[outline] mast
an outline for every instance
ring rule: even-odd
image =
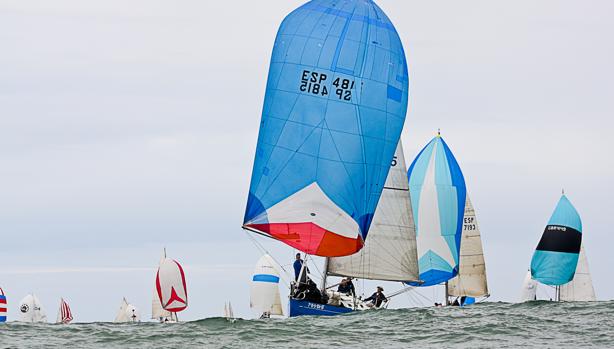
[[[449,305],[449,288],[448,281],[446,281],[445,284],[445,305]]]
[[[326,291],[326,287],[328,271],[329,263],[329,259],[330,258],[326,257],[323,271],[323,276],[321,284],[321,289],[323,293]]]

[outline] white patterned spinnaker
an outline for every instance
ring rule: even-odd
[[[121,323],[140,322],[140,315],[137,308],[131,304],[130,305],[124,297],[123,299],[118,312],[114,321],[116,323]]]
[[[535,301],[536,297],[538,282],[532,279],[531,275],[531,271],[529,270],[526,275],[524,280],[521,293],[520,302]]]
[[[165,310],[176,313],[186,309],[188,305],[188,299],[185,275],[182,266],[176,261],[169,258],[164,258],[160,264],[156,279],[156,288],[161,305]]]
[[[250,294],[250,307],[261,314],[276,315],[283,315],[279,290],[279,274],[272,258],[266,253],[257,263],[252,280]]]
[[[60,306],[58,312],[56,323],[60,324],[66,324],[70,323],[73,319],[72,313],[70,308],[67,302],[62,298],[60,304]]]
[[[406,165],[402,145],[399,141],[374,217],[370,232],[363,248],[357,253],[350,256],[329,258],[327,274],[332,275],[366,279],[394,281],[417,281],[419,277],[416,241],[416,233],[410,199]]]
[[[580,252],[579,259],[573,280],[566,284],[560,286],[560,301],[596,301],[596,298],[588,263],[584,247],[582,244]]]
[[[19,307],[21,315],[20,321],[34,323],[47,322],[47,317],[39,299],[34,294],[29,294],[20,301]]]
[[[487,297],[489,294],[487,282],[485,263],[480,232],[474,208],[467,194],[463,222],[463,227],[461,241],[459,267],[459,274],[448,282],[448,292],[450,296],[463,297],[461,296],[476,297]]]

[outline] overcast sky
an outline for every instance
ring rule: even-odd
[[[194,319],[221,315],[224,301],[231,300],[239,316],[249,317],[249,283],[254,266],[261,253],[241,229],[272,46],[281,19],[304,1],[94,1],[0,0],[0,283],[9,298],[9,317],[17,318],[17,301],[30,291],[38,294],[53,319],[62,295],[71,303],[77,321],[112,321],[123,295],[149,317],[155,269],[163,246],[186,267],[190,308],[179,318]],[[563,187],[583,218],[585,245],[598,299],[614,299],[614,282],[611,277],[614,160],[613,151],[614,78],[613,1],[433,1],[379,0],[379,4],[395,24],[405,46],[410,70],[410,107],[402,138],[408,164],[439,128],[461,165],[482,231],[492,300],[516,301],[531,256]],[[259,239],[282,264],[291,262],[293,250],[275,242]],[[409,296],[394,301],[397,308],[411,304]],[[366,283],[368,294],[374,284]]]

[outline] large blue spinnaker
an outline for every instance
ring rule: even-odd
[[[415,286],[432,286],[449,280],[458,274],[459,266],[459,257],[462,227],[466,198],[466,188],[463,175],[457,162],[449,148],[439,134],[421,151],[408,170],[409,186],[416,229],[420,277],[424,283]]]
[[[247,206],[244,221],[244,228],[273,237],[306,253],[324,256],[350,255],[361,249],[370,227],[404,123],[408,101],[408,70],[401,41],[393,25],[383,11],[372,0],[313,0],[288,15],[280,26],[273,49]]]
[[[581,246],[582,236],[582,224],[580,216],[574,207],[565,195],[562,195],[534,253],[531,263],[531,278],[544,284],[555,286],[565,284],[573,280],[578,261]]]

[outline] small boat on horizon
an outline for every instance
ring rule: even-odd
[[[137,308],[133,305],[128,302],[124,296],[120,305],[118,312],[114,321],[116,323],[135,323],[140,322],[140,314]]]
[[[160,261],[156,276],[153,300],[152,301],[152,319],[156,319],[161,323],[175,323],[179,321],[177,313],[187,309],[188,303],[187,290],[185,276],[183,269],[179,263],[172,259],[166,257],[166,249],[164,249],[163,255]]]
[[[20,301],[19,305],[19,309],[21,314],[20,321],[30,323],[43,323],[47,322],[47,317],[43,307],[38,297],[34,294],[29,294]]]
[[[2,288],[0,288],[0,323],[6,322],[7,320],[7,301],[6,296]]]
[[[58,312],[56,323],[61,324],[69,324],[73,319],[72,312],[67,302],[62,298],[61,297],[60,306]]]

